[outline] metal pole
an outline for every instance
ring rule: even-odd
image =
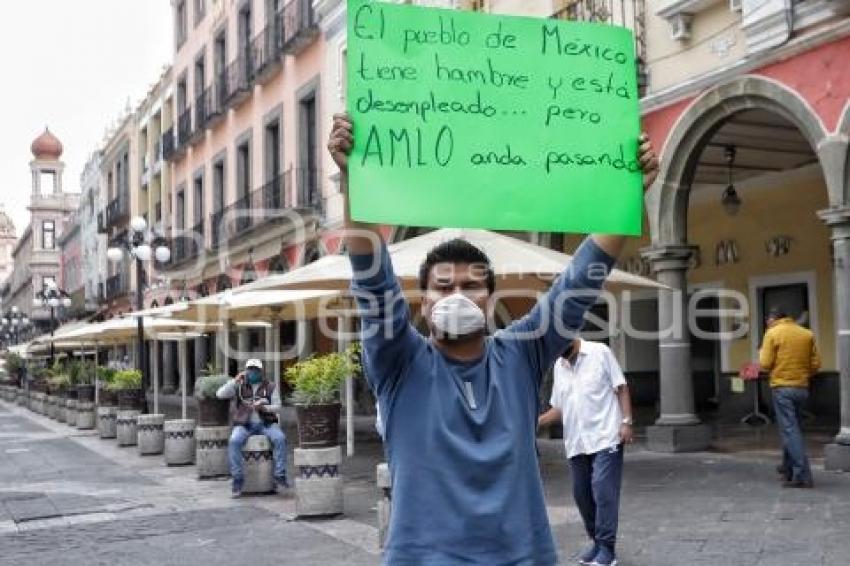
[[[53,366],[54,362],[54,357],[55,353],[53,340],[55,324],[55,309],[51,305],[50,310],[51,319],[50,334],[51,339],[50,352],[50,365]]]
[[[183,420],[187,419],[187,394],[186,389],[187,383],[188,361],[188,354],[187,343],[185,339],[183,339],[178,341],[178,358],[180,379],[181,397],[181,417]]]
[[[158,385],[159,377],[159,349],[160,344],[158,340],[154,340],[153,345],[154,358],[153,377],[153,384],[154,406],[154,414],[159,414],[159,389]]]
[[[143,317],[137,317],[137,365],[142,374],[142,385],[144,404],[144,412],[147,413],[147,394],[149,381],[147,360],[145,354],[144,331],[144,326]],[[138,310],[143,310],[143,280],[142,261],[136,257],[136,305]]]

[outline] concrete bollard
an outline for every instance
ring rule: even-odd
[[[25,389],[18,389],[16,397],[16,403],[20,406],[26,406],[27,402],[27,394]]]
[[[378,531],[379,544],[380,548],[384,547],[389,526],[391,514],[391,477],[388,465],[387,463],[381,463],[377,465],[376,474],[377,486],[380,492],[379,499],[377,505]]]
[[[37,414],[44,414],[44,404],[43,402],[44,394],[40,392],[33,392],[32,397],[31,410]]]
[[[75,426],[76,422],[77,400],[73,399],[67,399],[65,403],[65,423],[71,426]]]
[[[137,428],[137,419],[140,413],[138,410],[118,410],[116,420],[116,435],[119,446],[136,446],[138,441]]]
[[[164,433],[165,437],[164,452],[164,460],[167,465],[183,465],[192,464],[195,459],[195,421],[192,419],[179,419],[164,422]]]
[[[137,436],[138,448],[140,455],[153,455],[162,454],[164,450],[164,424],[165,416],[161,414],[148,414],[144,415],[139,415],[137,421]]]
[[[265,435],[252,435],[248,439],[242,449],[244,482],[243,489],[244,494],[253,494],[271,493],[275,491],[275,487],[273,471],[273,463],[272,444]]]
[[[102,439],[113,439],[117,437],[117,407],[98,407],[97,412],[99,437]]]
[[[341,447],[337,446],[328,448],[314,449],[295,449],[295,466],[298,472],[295,484],[296,490],[296,515],[300,517],[305,516],[325,516],[341,514],[343,510],[343,485],[339,469],[342,457]]]
[[[56,412],[55,397],[52,395],[47,395],[45,402],[45,416],[51,419],[56,419]]]
[[[96,419],[95,410],[95,406],[93,402],[77,401],[77,409],[76,428],[80,430],[89,430],[95,428]]]
[[[199,427],[195,430],[197,445],[196,462],[198,478],[208,478],[229,475],[228,444],[231,430],[229,426],[207,427]]]

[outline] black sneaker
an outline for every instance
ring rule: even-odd
[[[796,480],[789,480],[782,483],[783,488],[814,488],[813,481],[809,480],[810,481]]]
[[[616,566],[618,563],[614,551],[604,545],[600,545],[599,551],[591,564],[593,566]]]
[[[291,489],[292,485],[288,482],[286,477],[281,478],[275,478],[275,486],[278,491]]]
[[[587,546],[584,550],[577,555],[577,559],[578,563],[584,566],[588,566],[591,565],[599,550],[599,546],[594,542]]]
[[[238,498],[242,497],[243,481],[233,480],[232,484],[231,497],[234,498]]]

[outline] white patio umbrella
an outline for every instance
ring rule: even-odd
[[[418,289],[419,268],[427,253],[438,244],[456,238],[463,238],[484,251],[490,259],[496,278],[496,290],[518,289],[531,290],[545,290],[551,283],[570,263],[572,256],[495,232],[476,229],[439,229],[417,237],[390,245],[388,249],[396,275],[405,289]],[[307,265],[284,274],[270,276],[232,290],[234,293],[275,289],[325,289],[348,290],[352,275],[349,259],[344,255],[329,255]],[[614,268],[606,281],[605,288],[611,291],[630,289],[665,289],[665,286],[651,279],[630,274]]]

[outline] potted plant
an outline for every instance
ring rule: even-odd
[[[221,400],[216,397],[216,393],[220,387],[228,381],[229,377],[210,364],[205,368],[202,376],[195,382],[195,395],[198,405],[198,426],[204,427],[227,426],[229,421],[229,412],[230,404],[229,400]]]
[[[117,394],[118,405],[119,409],[128,410],[140,410],[143,405],[143,392],[141,387],[142,375],[140,371],[135,369],[116,370],[111,383],[106,386]]]
[[[86,361],[74,361],[69,364],[68,370],[72,383],[76,386],[78,401],[85,402],[93,402],[94,400],[93,364]]]
[[[106,366],[98,366],[96,369],[97,379],[100,387],[98,400],[100,406],[108,407],[117,406],[117,392],[109,386],[113,381],[117,370]]]
[[[359,375],[361,368],[359,360],[360,347],[358,343],[353,343],[346,351],[311,357],[296,364],[286,370],[286,380],[294,390],[290,400],[296,407],[299,438],[299,443],[302,448],[318,448],[338,445],[339,422],[341,405],[340,400],[340,390],[347,377]]]
[[[22,375],[25,371],[25,364],[23,359],[19,355],[12,353],[8,353],[6,356],[6,362],[8,374],[13,381],[13,385],[20,387],[22,386]]]

